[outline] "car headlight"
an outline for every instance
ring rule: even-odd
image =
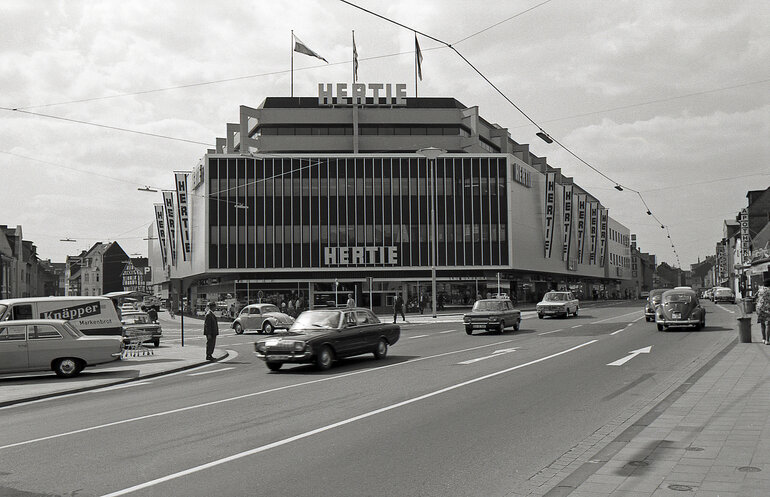
[[[500,321],[500,317],[498,316],[491,316],[487,319],[492,322],[496,321]]]
[[[304,351],[305,347],[305,342],[299,341],[295,341],[293,345],[293,350],[296,352],[300,352]]]
[[[255,351],[260,353],[264,353],[266,349],[265,344],[262,342],[259,342],[255,343]]]
[[[471,320],[470,316],[464,315],[463,318],[463,322],[467,322],[466,323],[471,321]]]

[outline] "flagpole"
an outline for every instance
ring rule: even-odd
[[[293,97],[293,62],[294,56],[293,58],[294,48],[294,37],[293,30],[291,30],[291,78],[290,76],[291,82],[291,91],[290,96]]]
[[[416,34],[417,33],[414,33],[415,39],[415,46],[414,65],[414,69],[415,91],[415,98],[419,97],[418,96],[418,84],[417,80],[418,76],[418,53],[416,49],[417,48],[416,39],[417,41]]]
[[[354,55],[352,63],[352,82],[354,83],[356,82],[355,65],[356,61]],[[355,44],[355,33],[353,29],[352,31],[352,39],[354,51],[354,53],[356,49]]]

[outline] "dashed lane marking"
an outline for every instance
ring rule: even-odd
[[[188,374],[188,376],[194,376],[210,374],[234,369],[234,367],[229,367],[225,368],[222,368],[214,370],[192,373]]]
[[[563,329],[557,329],[552,331],[540,333],[537,335],[545,335],[558,332],[561,331],[563,331]]]
[[[408,337],[406,338],[413,339],[422,338],[430,336],[431,335],[415,335],[417,336]]]
[[[578,328],[582,326],[582,324],[580,325],[575,325],[570,328],[574,328],[572,329],[577,328]]]
[[[439,334],[444,334],[451,333],[456,331],[458,330],[447,330],[439,332]]]

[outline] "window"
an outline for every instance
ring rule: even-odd
[[[13,320],[33,319],[32,306],[29,304],[25,305],[15,305],[12,310],[13,316]]]
[[[63,337],[61,335],[54,326],[50,325],[35,325],[30,327],[29,339],[59,339]]]
[[[15,340],[25,340],[26,331],[26,327],[23,325],[10,325],[6,326],[0,327],[0,342],[4,341]]]

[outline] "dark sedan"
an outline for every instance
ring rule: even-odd
[[[372,353],[376,359],[383,359],[387,354],[389,347],[397,342],[400,336],[400,328],[397,324],[383,323],[368,309],[362,308],[347,308],[343,309],[320,309],[306,311],[299,315],[289,331],[278,336],[258,340],[255,344],[255,352],[258,358],[264,360],[269,370],[278,371],[284,363],[313,363],[322,371],[330,368],[334,360],[367,353]]]
[[[661,303],[656,309],[656,314],[655,319],[658,331],[662,331],[671,327],[694,327],[697,331],[705,327],[705,310],[700,304],[696,292],[691,289],[674,289],[665,291],[662,295]]]
[[[521,315],[520,311],[515,309],[511,301],[506,298],[497,298],[493,299],[484,299],[476,301],[471,311],[463,316],[463,321],[465,328],[467,334],[471,335],[475,329],[478,329],[502,333],[506,327],[513,327],[514,330],[519,330],[521,319]]]

